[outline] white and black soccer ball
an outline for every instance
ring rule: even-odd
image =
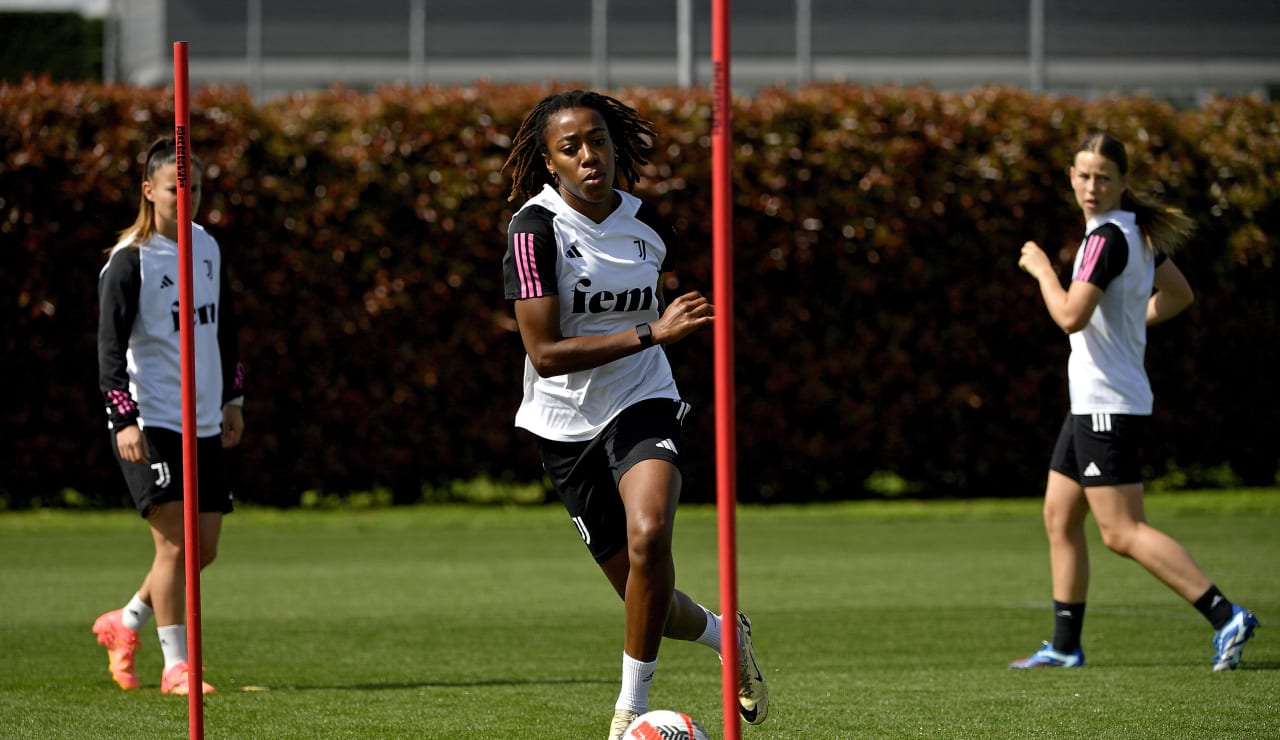
[[[696,721],[686,714],[670,710],[654,710],[638,716],[625,730],[623,736],[624,740],[710,740],[709,735]]]

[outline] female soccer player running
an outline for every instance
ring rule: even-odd
[[[675,232],[651,207],[614,185],[629,189],[655,135],[651,125],[618,100],[595,92],[572,91],[543,98],[523,121],[504,169],[514,179],[510,200],[526,199],[510,223],[503,265],[506,297],[512,301],[526,353],[522,402],[515,423],[535,435],[542,462],[583,541],[626,606],[621,688],[608,738],[618,738],[633,719],[646,710],[662,637],[698,642],[719,651],[722,619],[676,589],[671,537],[681,485],[682,420],[689,407],[680,398],[663,346],[713,324],[713,304],[694,291],[664,303],[660,279],[676,242]],[[739,612],[741,714],[750,724],[763,722],[768,712],[768,693],[753,653],[750,622]]]
[[[123,608],[104,613],[92,626],[99,643],[107,648],[112,677],[124,689],[139,688],[133,657],[139,645],[138,631],[154,613],[164,660],[161,693],[183,695],[189,691],[185,607],[182,411],[178,300],[178,197],[176,149],[172,140],[160,138],[148,149],[138,217],[111,249],[99,280],[100,311],[98,341],[100,385],[105,397],[111,445],[139,513],[148,521],[156,554],[139,590]],[[216,555],[223,515],[233,508],[223,449],[239,445],[243,432],[243,375],[238,363],[237,328],[220,247],[202,227],[192,224],[192,243],[197,449],[198,453],[200,568],[208,566]],[[198,160],[191,159],[191,214],[198,211],[202,175]],[[203,693],[215,690],[204,682]]]
[[[1227,600],[1180,544],[1145,521],[1139,451],[1152,410],[1153,396],[1144,365],[1146,327],[1172,318],[1192,303],[1193,295],[1187,280],[1168,256],[1189,238],[1194,223],[1179,211],[1135,197],[1128,187],[1128,157],[1123,142],[1102,133],[1087,137],[1076,153],[1069,173],[1074,194],[1086,220],[1086,236],[1076,255],[1070,286],[1064,290],[1045,252],[1034,241],[1023,244],[1019,266],[1037,280],[1050,317],[1070,336],[1071,351],[1068,368],[1071,407],[1052,454],[1044,504],[1044,522],[1049,541],[1055,618],[1053,640],[1028,658],[1010,663],[1012,668],[1075,667],[1084,665],[1081,635],[1089,573],[1084,520],[1092,510],[1106,547],[1134,560],[1200,611],[1213,626],[1213,671],[1234,669],[1259,622],[1251,612]]]

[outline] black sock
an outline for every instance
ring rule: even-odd
[[[1220,591],[1217,587],[1212,586],[1198,599],[1194,603],[1195,608],[1209,620],[1215,630],[1220,630],[1233,616],[1233,604]]]
[[[1055,600],[1054,605],[1055,618],[1054,622],[1053,649],[1061,653],[1070,654],[1080,647],[1080,640],[1085,609],[1085,603],[1066,603]]]

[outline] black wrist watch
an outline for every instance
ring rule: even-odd
[[[648,348],[654,345],[650,324],[648,323],[642,323],[636,325],[635,329],[642,348]]]

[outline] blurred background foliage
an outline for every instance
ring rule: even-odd
[[[103,18],[88,18],[77,12],[0,11],[0,80],[19,82],[29,75],[46,76],[59,81],[96,81],[102,79],[104,24]]]
[[[1034,238],[1059,258],[1064,278],[1084,228],[1065,176],[1074,148],[1087,132],[1105,129],[1130,143],[1135,186],[1194,215],[1200,231],[1178,260],[1199,298],[1186,315],[1150,331],[1147,363],[1156,394],[1155,425],[1146,450],[1149,475],[1189,486],[1274,484],[1280,456],[1276,260],[1280,213],[1280,104],[1224,98],[1184,111],[1144,98],[1075,100],[992,86],[953,94],[922,88],[816,85],[735,99],[733,149],[738,486],[742,501],[786,502],[888,496],[1032,496],[1039,495],[1052,442],[1066,408],[1066,339],[1048,318],[1034,283],[1016,268],[1022,241]],[[464,88],[385,88],[366,94],[339,88],[254,104],[244,89],[203,88],[192,95],[192,144],[206,166],[200,221],[218,238],[233,272],[250,390],[239,499],[287,507],[363,490],[396,503],[448,499],[460,480],[480,479],[523,491],[542,479],[531,439],[511,425],[520,396],[522,349],[500,276],[506,226],[516,207],[500,169],[523,115],[554,86],[483,85]],[[0,446],[0,508],[52,505],[116,506],[128,501],[107,442],[96,368],[97,276],[116,233],[134,220],[139,196],[140,154],[153,137],[173,134],[172,91],[31,79],[0,85],[0,293],[7,400],[0,411],[12,442]],[[712,290],[710,96],[706,90],[626,89],[613,92],[656,123],[660,135],[636,193],[656,201],[683,235],[666,291]],[[683,394],[696,406],[689,428],[685,500],[715,500],[712,334],[707,331],[668,348]]]

